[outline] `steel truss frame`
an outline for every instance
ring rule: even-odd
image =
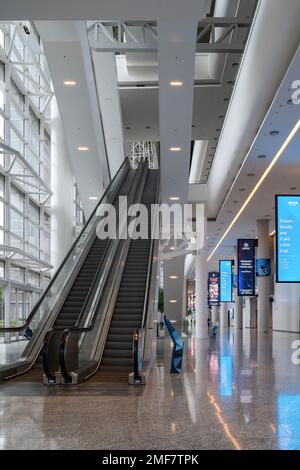
[[[158,47],[158,35],[156,22],[103,22],[97,21],[88,27],[91,49],[100,52],[116,52],[120,53],[133,52],[156,52]],[[250,18],[224,17],[212,17],[203,19],[199,24],[200,31],[197,36],[196,45],[196,53],[243,53],[252,22]],[[239,39],[239,32],[246,29],[246,34],[243,40]],[[210,42],[204,41],[208,34],[210,37]],[[221,28],[221,33],[219,36],[215,33]]]

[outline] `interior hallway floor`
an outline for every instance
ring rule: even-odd
[[[292,344],[300,335],[277,332],[258,336],[255,330],[240,331],[220,331],[215,339],[195,340],[193,335],[184,335],[185,349],[182,374],[170,376],[170,337],[158,339],[157,350],[157,359],[150,373],[146,386],[87,383],[76,386],[45,386],[40,383],[8,382],[0,385],[0,449],[217,449],[300,449],[300,365],[293,365],[291,358],[293,353]]]

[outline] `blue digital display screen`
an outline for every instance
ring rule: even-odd
[[[232,264],[233,264],[232,260],[221,260],[219,261],[220,283],[220,302],[232,302]]]
[[[260,259],[256,259],[256,277],[266,277],[271,275],[271,260],[267,258],[258,258]]]
[[[284,195],[277,195],[276,198],[276,260],[276,281],[283,283],[296,283],[300,282],[300,196]]]
[[[238,242],[238,296],[254,296],[255,294],[255,239],[239,239]]]

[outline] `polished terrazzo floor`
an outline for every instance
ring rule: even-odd
[[[170,338],[158,339],[157,360],[150,373],[146,387],[120,386],[113,384],[84,384],[74,387],[49,387],[38,384],[28,384],[21,382],[9,382],[0,385],[0,449],[237,449],[300,449],[300,365],[292,365],[292,342],[298,339],[298,335],[276,332],[258,337],[254,330],[239,332],[229,331],[219,332],[216,339],[196,340],[191,336],[185,337],[185,353],[182,375],[169,375],[170,351]]]

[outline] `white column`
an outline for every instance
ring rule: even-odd
[[[220,327],[221,329],[225,329],[228,328],[228,309],[226,301],[220,304]]]
[[[51,162],[52,180],[51,182],[53,193],[51,201],[51,210],[52,214],[51,221],[51,260],[54,267],[54,272],[57,269],[73,242],[73,198],[74,200],[73,173],[68,152],[65,143],[64,129],[56,100],[53,98],[51,104]]]
[[[212,322],[217,322],[218,320],[218,306],[212,306]]]
[[[269,326],[269,277],[257,277],[258,303],[258,332],[263,333],[268,332]],[[257,254],[257,258],[269,258],[269,220],[258,220],[257,223],[258,245]]]
[[[238,296],[238,290],[239,289],[235,288],[235,293],[234,314],[234,321],[235,329],[242,329],[243,327],[243,298],[242,296]],[[235,247],[235,261],[234,270],[236,274],[237,276],[238,274],[238,264],[237,247]]]
[[[196,290],[196,338],[208,338],[207,317],[207,283],[208,275],[207,258],[208,254],[207,247],[207,220],[204,216],[203,227],[203,247],[195,256],[195,268]]]

